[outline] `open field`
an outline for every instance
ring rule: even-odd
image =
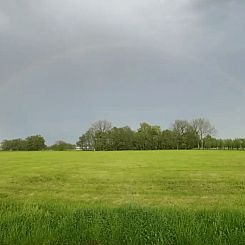
[[[205,207],[231,208],[236,209],[243,208],[245,204],[245,152],[227,151],[141,151],[136,152],[38,152],[0,153],[1,170],[0,175],[0,199],[11,199],[22,201],[59,201],[63,203],[80,202],[91,205],[103,203],[113,207],[128,204],[137,204],[145,206],[167,207],[171,206],[188,207],[194,208]]]
[[[183,244],[243,244],[245,237],[245,151],[132,151],[127,152],[22,152],[14,153],[0,152],[0,244],[22,243],[29,244],[37,243],[64,244],[70,243],[91,244],[151,244]]]

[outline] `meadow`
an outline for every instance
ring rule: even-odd
[[[0,244],[244,244],[245,238],[245,151],[190,151],[133,151],[111,152],[77,152],[73,151],[63,152],[0,152]]]

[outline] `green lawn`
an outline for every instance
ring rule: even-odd
[[[0,152],[0,244],[36,244],[63,244],[152,244],[194,244],[242,244],[245,239],[245,151],[126,151],[123,152]]]

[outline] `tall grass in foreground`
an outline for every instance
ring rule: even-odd
[[[215,210],[162,209],[144,208],[125,206],[117,208],[68,206],[55,204],[23,204],[0,202],[0,244],[223,244],[244,244],[245,240],[245,214],[239,211]]]

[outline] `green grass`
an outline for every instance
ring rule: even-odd
[[[245,238],[245,151],[129,151],[122,152],[0,152],[0,244],[244,244]]]
[[[244,213],[227,211],[212,211],[202,210],[197,211],[173,209],[166,209],[127,207],[116,208],[96,207],[92,208],[45,204],[27,204],[23,205],[9,204],[2,204],[0,214],[0,244],[198,244],[218,244],[222,245],[227,244],[244,244],[245,236],[245,217]]]

